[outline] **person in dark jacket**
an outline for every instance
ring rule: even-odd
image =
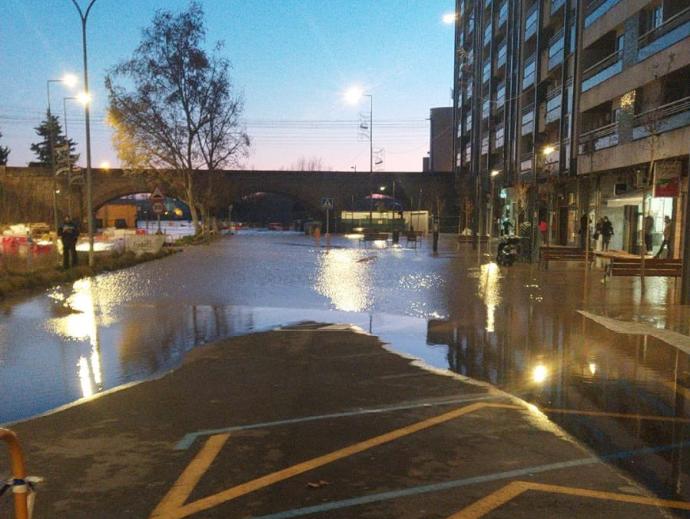
[[[589,220],[588,215],[584,212],[580,219],[580,226],[578,232],[580,236],[580,249],[585,251],[586,246],[586,242],[588,238],[587,233],[588,235]]]
[[[664,219],[663,240],[658,251],[654,257],[659,258],[661,254],[665,246],[667,250],[667,258],[672,258],[673,254],[671,243],[672,231],[672,221],[669,216],[665,216]]]
[[[63,225],[59,228],[58,233],[63,246],[63,268],[68,269],[77,265],[78,263],[76,247],[79,234],[79,229],[76,223],[73,222],[71,218],[68,216],[65,217]]]
[[[608,218],[607,216],[604,216],[602,224],[602,232],[601,230],[603,241],[603,250],[608,251],[609,247],[610,240],[614,233],[612,222]]]

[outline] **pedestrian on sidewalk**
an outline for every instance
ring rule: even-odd
[[[76,223],[73,222],[70,216],[65,216],[63,224],[58,230],[58,234],[61,240],[63,248],[63,267],[65,270],[77,266],[78,260],[76,246],[79,234],[79,229]]]
[[[608,251],[611,237],[614,235],[613,223],[609,220],[607,216],[603,216],[602,229],[601,233],[603,241],[603,250]]]
[[[665,246],[667,249],[667,253],[666,257],[669,259],[673,257],[673,252],[671,246],[671,240],[672,222],[670,216],[665,216],[664,219],[663,241],[655,257],[655,258],[659,258]]]
[[[513,228],[513,225],[509,218],[506,217],[502,224],[503,228],[503,232],[504,236],[509,236],[511,233],[511,228]]]
[[[598,251],[602,250],[602,236],[603,222],[603,218],[600,217],[597,221],[595,225],[595,231],[593,236],[595,243],[595,250]]]
[[[539,221],[538,227],[541,234],[542,242],[543,243],[547,243],[547,237],[548,225],[543,219]]]
[[[580,219],[580,226],[579,230],[580,240],[580,249],[585,251],[589,223],[589,219],[586,213],[584,213]]]

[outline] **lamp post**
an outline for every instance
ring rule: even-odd
[[[491,190],[491,195],[489,215],[489,222],[488,226],[489,234],[489,243],[493,235],[494,212],[495,194],[494,188],[495,184],[495,178],[500,174],[499,170],[494,169],[490,172]]]
[[[92,188],[91,154],[90,129],[90,103],[84,103],[85,119],[86,147],[86,158],[87,170],[86,174],[87,200],[87,223],[89,243],[88,259],[90,267],[94,265],[94,244],[93,211]],[[90,0],[88,6],[84,12],[76,0],[71,0],[76,8],[80,17],[82,26],[83,67],[84,89],[85,98],[90,98],[88,79],[87,45],[86,26],[89,14],[96,0]]]
[[[540,168],[536,166],[535,170],[533,186],[533,195],[532,220],[531,229],[532,237],[531,241],[532,245],[532,261],[536,261],[538,258],[537,244],[538,238],[538,206],[537,208],[538,195],[537,188],[538,184],[537,179]],[[547,157],[556,151],[556,148],[552,145],[545,145],[541,151],[541,159],[542,167]],[[537,155],[534,160],[540,160],[539,156]]]
[[[47,104],[48,125],[49,135],[48,135],[50,151],[50,165],[53,182],[52,190],[53,192],[53,216],[55,231],[57,231],[59,224],[58,218],[57,195],[56,167],[55,160],[55,142],[54,127],[52,123],[51,98],[50,87],[51,83],[62,83],[72,88],[78,81],[75,75],[69,74],[65,74],[61,79],[48,79],[46,82]]]
[[[368,97],[370,101],[369,124],[370,163],[369,188],[370,194],[369,196],[370,200],[369,223],[371,228],[373,221],[373,95],[369,93],[365,93],[360,87],[351,87],[345,94],[345,98],[348,103],[353,105],[358,103],[362,97]]]

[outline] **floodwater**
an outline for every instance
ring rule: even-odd
[[[690,499],[690,336],[690,309],[675,305],[675,280],[615,278],[603,285],[600,269],[585,273],[581,266],[553,264],[547,272],[528,265],[499,268],[483,253],[444,237],[438,257],[431,254],[429,243],[418,249],[380,247],[361,248],[355,239],[334,237],[330,249],[294,232],[243,233],[160,260],[51,289],[38,295],[4,303],[0,310],[0,424],[26,418],[122,385],[165,373],[179,364],[190,348],[221,338],[307,320],[351,324],[380,337],[395,351],[421,359],[427,364],[491,383],[534,404],[573,436],[623,468],[661,497]],[[641,450],[637,457],[617,454]]]

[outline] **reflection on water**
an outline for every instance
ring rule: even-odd
[[[479,296],[483,301],[486,306],[486,311],[487,315],[485,328],[487,332],[495,332],[495,311],[497,306],[500,302],[499,269],[498,265],[494,262],[490,262],[480,266],[480,275],[478,287],[478,292]]]
[[[371,282],[371,270],[366,263],[376,260],[376,256],[363,256],[362,252],[354,249],[332,249],[321,254],[319,258],[319,274],[315,287],[317,292],[329,298],[336,310],[359,312],[365,310],[370,302]]]

